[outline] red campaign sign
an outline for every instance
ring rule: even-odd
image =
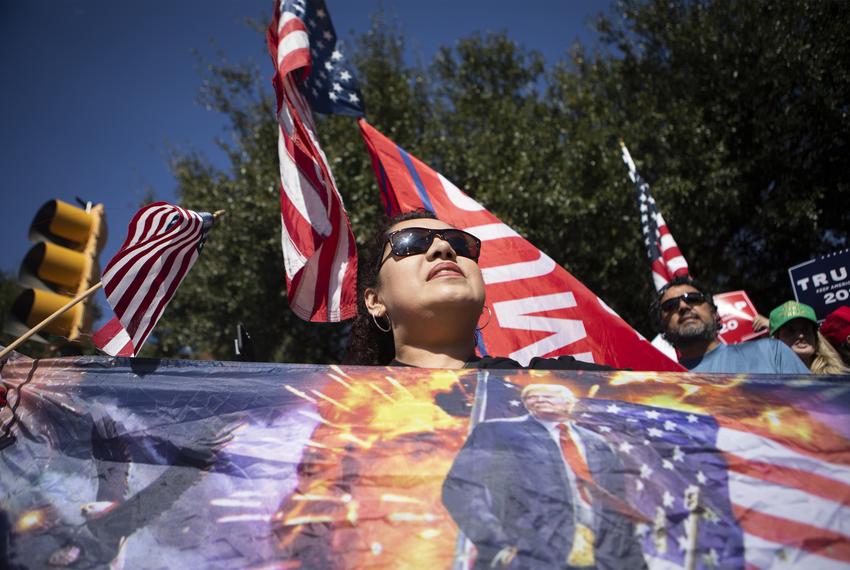
[[[714,299],[722,325],[719,337],[726,344],[734,344],[754,339],[767,334],[767,329],[755,333],[752,328],[753,320],[759,314],[744,290],[723,293],[714,295]]]

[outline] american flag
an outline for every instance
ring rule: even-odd
[[[838,435],[809,450],[797,437],[779,437],[752,429],[736,420],[737,399],[731,394],[728,402],[716,402],[717,415],[604,399],[584,399],[576,410],[576,422],[604,437],[623,462],[627,503],[653,522],[635,525],[650,570],[741,568],[749,570],[776,568],[850,569],[850,468],[846,463],[845,440]],[[487,386],[487,408],[482,417],[490,419],[528,414],[520,399],[521,386],[499,379],[490,379]],[[776,384],[769,380],[759,387],[765,397],[776,398]],[[688,524],[690,516],[696,516],[696,540],[692,542]],[[698,508],[691,511],[686,496],[697,491]],[[757,390],[751,391],[746,406],[760,399]]]
[[[637,192],[642,234],[651,265],[653,281],[657,291],[674,278],[682,276],[688,276],[688,265],[665,222],[650,192],[649,186],[640,176],[626,146],[621,141],[622,157],[629,170],[629,177],[635,184]]]
[[[113,356],[137,356],[177,289],[198,257],[214,220],[213,214],[196,212],[163,202],[157,202],[140,209],[129,224],[127,237],[123,245],[107,265],[102,278],[103,287],[108,301],[116,316],[93,335],[92,340],[99,349]]]
[[[730,498],[730,474],[723,459],[716,451],[718,424],[712,416],[613,401],[593,401],[581,415],[580,422],[604,436],[618,452],[623,462],[628,501],[653,522],[636,526],[644,552],[652,567],[685,568],[691,537],[688,531],[688,520],[691,515],[687,497],[691,492],[698,492],[697,528],[694,568],[744,568],[744,533],[735,518]]]
[[[304,320],[333,323],[356,315],[356,278],[357,270],[356,247],[344,206],[326,157],[320,146],[311,110],[326,113],[362,115],[362,96],[352,74],[344,63],[344,57],[323,0],[284,0],[276,4],[274,18],[267,32],[268,45],[276,70],[273,82],[276,94],[279,129],[278,152],[280,165],[282,240],[289,304],[294,313]]]

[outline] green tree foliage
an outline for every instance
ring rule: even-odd
[[[626,0],[618,3],[610,16],[599,20],[602,42],[618,56],[597,55],[578,65],[579,82],[593,88],[595,97],[603,99],[654,192],[694,274],[720,290],[745,288],[764,312],[792,296],[786,269],[814,255],[847,246],[850,226],[850,191],[845,163],[850,133],[850,74],[845,63],[850,55],[850,4],[834,2],[735,2],[728,0],[704,2]]]
[[[598,18],[599,42],[595,47],[573,46],[560,61],[547,64],[539,53],[520,47],[505,33],[471,36],[441,50],[427,67],[406,64],[403,39],[378,17],[350,51],[364,92],[368,120],[392,139],[436,168],[577,276],[644,334],[652,334],[646,308],[652,297],[652,284],[641,238],[634,190],[620,157],[618,139],[625,139],[694,273],[717,290],[747,289],[763,313],[791,295],[785,271],[789,265],[849,244],[850,193],[843,161],[848,153],[850,5],[837,2],[623,1]],[[205,104],[230,118],[234,140],[222,145],[231,161],[228,172],[218,171],[198,156],[175,156],[174,169],[183,205],[199,210],[227,209],[199,261],[173,301],[159,327],[155,354],[174,355],[189,347],[196,356],[232,358],[233,326],[242,321],[256,340],[258,360],[329,362],[339,358],[346,327],[302,323],[287,309],[280,243],[274,99],[263,78],[269,71],[222,64],[210,67],[204,90]],[[355,122],[347,117],[319,118],[320,136],[346,203],[358,242],[362,244],[380,221],[382,210],[372,168]]]

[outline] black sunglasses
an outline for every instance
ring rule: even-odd
[[[379,262],[378,268],[379,270],[390,256],[404,257],[426,253],[430,248],[436,236],[448,243],[457,255],[477,261],[480,255],[481,241],[476,237],[464,231],[452,228],[442,229],[434,229],[418,227],[410,227],[391,232],[385,236],[391,247],[391,252]]]
[[[670,312],[679,307],[681,301],[683,301],[689,306],[693,307],[705,303],[707,300],[706,296],[702,293],[698,292],[687,292],[682,295],[668,299],[660,304],[660,309],[664,312]]]

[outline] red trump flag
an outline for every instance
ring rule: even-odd
[[[637,370],[684,370],[680,366],[661,353],[572,275],[437,172],[404,150],[361,119],[359,123],[370,154],[386,210],[389,215],[420,208],[433,212],[442,220],[477,236],[483,243],[480,264],[486,288],[487,303],[493,315],[479,338],[479,350],[483,353],[510,357],[524,364],[536,356],[571,355],[581,360]]]

